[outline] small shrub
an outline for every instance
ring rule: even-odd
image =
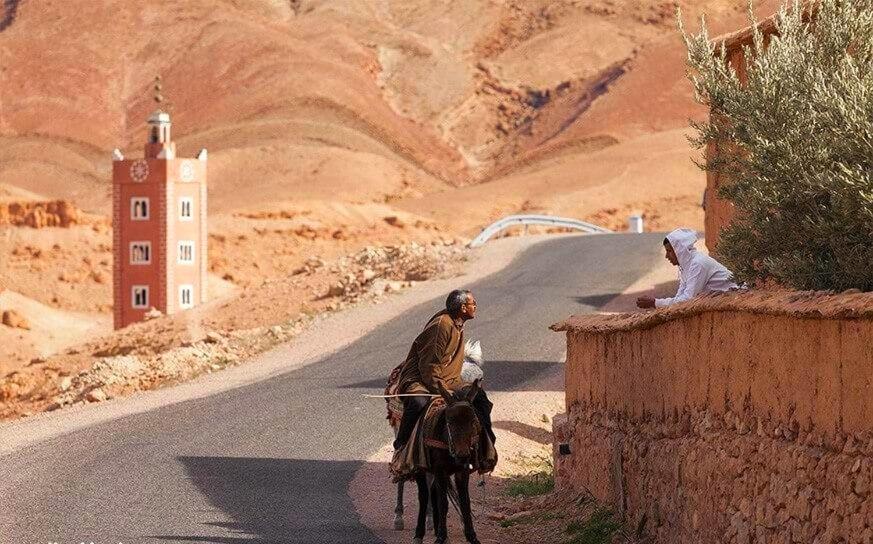
[[[539,456],[531,459],[533,466],[531,471],[515,480],[508,486],[507,493],[512,497],[542,495],[552,491],[555,485],[553,464],[551,458],[546,456]]]
[[[566,544],[610,544],[622,528],[622,523],[616,520],[612,511],[604,508],[597,508],[586,521],[574,521],[569,524],[566,531],[572,537]]]
[[[506,519],[501,521],[499,525],[503,528],[508,528],[520,524],[530,523],[536,519],[535,515],[531,514],[531,515],[522,516]]]
[[[532,496],[545,494],[551,492],[554,488],[554,478],[552,474],[546,473],[533,473],[525,476],[519,480],[510,484],[507,493],[511,496],[515,497],[522,496]]]

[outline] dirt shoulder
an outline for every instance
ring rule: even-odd
[[[471,482],[471,498],[477,536],[483,544],[582,543],[591,544],[631,543],[643,542],[633,536],[633,528],[625,527],[611,511],[598,503],[588,494],[553,488],[551,422],[555,415],[564,411],[564,391],[519,391],[490,395],[494,405],[493,417],[500,460],[494,473],[483,478],[481,487],[476,476]],[[407,484],[404,496],[404,530],[393,529],[395,488],[389,481],[387,465],[393,449],[387,444],[364,463],[353,480],[349,491],[363,524],[387,544],[405,544],[411,541],[418,507],[414,484]],[[452,542],[465,542],[459,517],[453,509],[449,517],[449,537]],[[432,539],[432,531],[428,530],[425,540]]]

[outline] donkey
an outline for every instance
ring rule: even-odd
[[[416,478],[419,501],[418,519],[412,544],[422,544],[425,531],[425,521],[429,503],[432,505],[434,522],[435,544],[446,544],[448,540],[447,529],[449,495],[461,514],[466,541],[471,544],[480,544],[474,529],[470,500],[469,481],[475,446],[479,443],[480,434],[483,430],[472,403],[479,391],[479,381],[477,378],[470,387],[453,394],[447,391],[439,384],[440,394],[447,403],[436,425],[435,435],[443,445],[426,444],[430,461],[427,474],[419,474]]]
[[[484,363],[481,346],[478,340],[475,341],[467,340],[465,344],[465,357],[462,366],[461,376],[462,380],[468,383],[472,383],[476,380],[481,380],[484,376]],[[404,506],[403,502],[405,482],[400,481],[397,485],[396,502],[393,524],[395,530],[402,530],[405,528],[404,517]],[[389,421],[393,421],[392,426],[395,437],[399,429],[399,418],[389,418]],[[427,515],[428,525],[433,529],[433,522],[430,510],[427,510]],[[427,495],[424,496],[425,502],[427,501]],[[421,502],[421,497],[419,494],[419,502]]]

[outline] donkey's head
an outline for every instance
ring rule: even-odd
[[[445,415],[445,420],[447,431],[447,440],[450,454],[458,461],[464,462],[471,457],[473,449],[478,443],[481,426],[472,403],[479,391],[479,380],[476,380],[464,396],[459,398],[446,390],[442,384],[438,384],[440,393],[446,402]]]

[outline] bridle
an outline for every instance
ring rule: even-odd
[[[478,419],[478,417],[471,403],[467,401],[458,401],[468,405],[473,415],[472,426],[473,424],[472,442],[471,449],[475,451],[478,450],[479,436],[481,432],[481,425]],[[447,446],[451,457],[457,460],[458,458],[456,453],[452,434],[451,425],[449,421],[448,414],[446,414],[445,419],[446,423],[447,441]]]

